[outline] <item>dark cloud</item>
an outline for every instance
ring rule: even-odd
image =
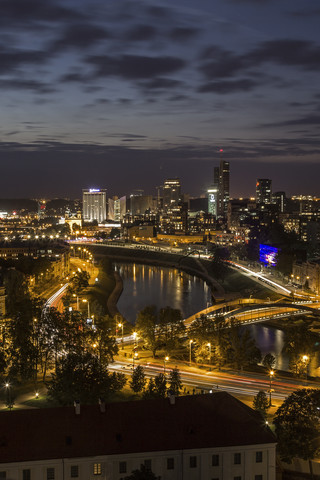
[[[165,90],[177,87],[180,87],[184,84],[181,81],[173,79],[157,77],[149,81],[141,82],[140,83],[140,84],[144,89],[149,90],[147,89],[154,90]]]
[[[168,100],[171,102],[178,102],[182,101],[187,100],[190,98],[185,95],[173,95],[175,96],[171,96]]]
[[[272,63],[278,65],[299,67],[305,70],[316,71],[320,70],[320,47],[313,42],[290,39],[282,39],[260,43],[258,47],[244,54],[235,53],[217,46],[212,46],[205,49],[200,56],[201,65],[200,70],[208,80],[219,78],[230,78],[242,73],[246,72],[250,73],[250,69],[260,67],[266,63]],[[257,72],[251,72],[251,75],[257,76]]]
[[[269,124],[264,124],[261,126],[266,127],[272,127],[277,126],[275,127],[285,126],[306,125],[313,125],[311,126],[317,125],[315,126],[320,125],[320,116],[318,115],[307,115],[309,116],[305,116],[295,119],[293,119],[275,123]]]
[[[58,22],[63,22],[83,18],[83,14],[77,9],[69,8],[57,1],[53,0],[27,0],[1,0],[1,10],[0,23],[6,27],[8,26],[8,22],[10,22],[10,26],[20,25],[25,28],[29,25],[41,22],[49,23]]]
[[[49,48],[50,51],[64,51],[71,48],[81,50],[92,47],[104,40],[111,38],[112,35],[104,28],[93,25],[82,23],[84,24],[77,24],[66,27],[61,34],[57,40],[55,40]]]
[[[161,57],[156,57],[132,55],[124,55],[116,57],[104,56],[88,56],[86,61],[95,68],[95,77],[102,77],[114,76],[126,79],[145,79],[154,77],[179,71],[184,68],[185,63],[181,58],[165,56]]]
[[[0,87],[9,90],[28,90],[38,94],[51,94],[57,91],[57,89],[46,83],[28,79],[20,79],[9,79],[5,80],[0,78]]]
[[[202,93],[206,93],[210,92],[214,93],[225,94],[240,92],[245,92],[249,91],[253,89],[258,85],[255,81],[248,79],[240,79],[238,80],[228,80],[212,82],[209,82],[203,85],[198,88],[198,92]]]
[[[320,47],[313,42],[300,40],[291,39],[285,40],[286,39],[264,42],[257,48],[244,57],[244,59],[247,63],[250,66],[267,62],[272,62],[279,65],[288,66],[293,66],[302,67],[303,69],[316,71],[320,70]]]
[[[73,72],[64,75],[60,77],[59,81],[60,81],[63,83],[84,83],[88,81],[89,80],[88,75],[78,72]]]
[[[48,59],[47,53],[43,51],[35,50],[33,51],[21,49],[8,49],[2,48],[0,52],[0,75],[7,74],[17,70],[19,68],[28,65],[39,65],[45,63]]]
[[[169,36],[173,41],[182,42],[192,39],[199,34],[200,30],[195,28],[189,27],[179,27],[172,29],[171,32],[170,31]]]
[[[147,41],[152,39],[156,37],[157,31],[155,27],[148,25],[138,25],[129,30],[125,35],[125,39],[129,41]]]

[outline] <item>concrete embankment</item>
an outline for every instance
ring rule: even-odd
[[[123,289],[123,282],[121,277],[117,271],[114,272],[115,283],[115,287],[114,289],[109,296],[108,300],[107,301],[107,307],[110,314],[110,315],[114,317],[116,315],[121,315],[117,307],[117,303],[122,293]]]

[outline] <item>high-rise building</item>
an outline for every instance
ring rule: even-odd
[[[256,186],[256,200],[257,204],[262,205],[266,205],[271,204],[272,188],[272,180],[270,179],[257,179]]]
[[[173,179],[169,179],[165,180],[163,187],[163,208],[165,211],[169,208],[175,205],[178,205],[179,202],[181,202],[181,187],[180,180],[177,178]]]
[[[120,222],[123,218],[126,213],[126,196],[119,198],[116,196],[112,197],[114,198],[109,198],[108,201],[108,219],[118,222]]]
[[[219,194],[218,215],[221,216],[226,217],[227,215],[229,199],[230,199],[230,166],[229,162],[222,160],[220,161],[219,178]]]
[[[100,189],[92,188],[90,189],[83,189],[83,217],[84,221],[91,222],[95,220],[100,223],[106,220],[107,214],[106,210],[107,200],[106,189]]]
[[[207,190],[208,198],[208,213],[213,214],[211,215],[217,216],[218,210],[218,195],[219,189],[218,191],[218,186],[214,185],[215,186],[211,187]]]

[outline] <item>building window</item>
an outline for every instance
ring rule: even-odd
[[[167,458],[167,470],[173,470],[174,468],[174,458]]]
[[[102,471],[101,467],[101,463],[95,463],[93,466],[93,474],[96,475],[101,475]]]
[[[242,477],[240,476],[236,476],[235,475],[234,480],[242,480]]]
[[[151,471],[152,466],[151,461],[151,459],[148,459],[144,461],[144,465],[147,471]]]
[[[257,451],[256,454],[256,463],[261,463],[263,460],[263,452],[261,451]]]
[[[0,471],[0,480],[6,480],[6,471]]]
[[[196,468],[197,466],[197,457],[195,456],[190,456],[190,468]]]
[[[241,453],[235,453],[234,456],[234,464],[241,464]]]
[[[219,456],[218,454],[214,454],[213,456],[212,454],[212,466],[219,466]]]
[[[53,468],[47,468],[47,480],[54,480],[55,478],[55,469]]]
[[[73,465],[70,470],[71,478],[78,478],[79,476],[79,469],[78,465]]]
[[[127,465],[126,461],[120,461],[119,464],[119,473],[127,473]]]
[[[255,480],[263,480],[263,475],[261,474],[257,474],[259,475],[255,475],[254,479],[255,477]]]
[[[29,469],[23,469],[22,474],[22,479],[25,480],[31,480],[31,470]]]

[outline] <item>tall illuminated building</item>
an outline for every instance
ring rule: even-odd
[[[213,185],[215,186],[211,187],[207,190],[208,200],[208,213],[213,215],[216,217],[217,217],[218,207],[218,187],[217,185]]]
[[[165,180],[163,187],[163,208],[165,211],[169,208],[179,204],[180,201],[181,203],[181,187],[180,180],[177,178],[173,179],[169,179]]]
[[[226,218],[228,209],[228,205],[230,198],[230,166],[229,162],[220,159],[219,178],[219,194],[218,215]]]
[[[271,204],[272,192],[272,180],[270,179],[257,179],[256,186],[256,203],[260,205],[266,205]]]
[[[106,220],[107,216],[107,194],[105,189],[100,189],[93,188],[89,189],[83,189],[83,221],[91,222],[95,220],[100,223]]]

